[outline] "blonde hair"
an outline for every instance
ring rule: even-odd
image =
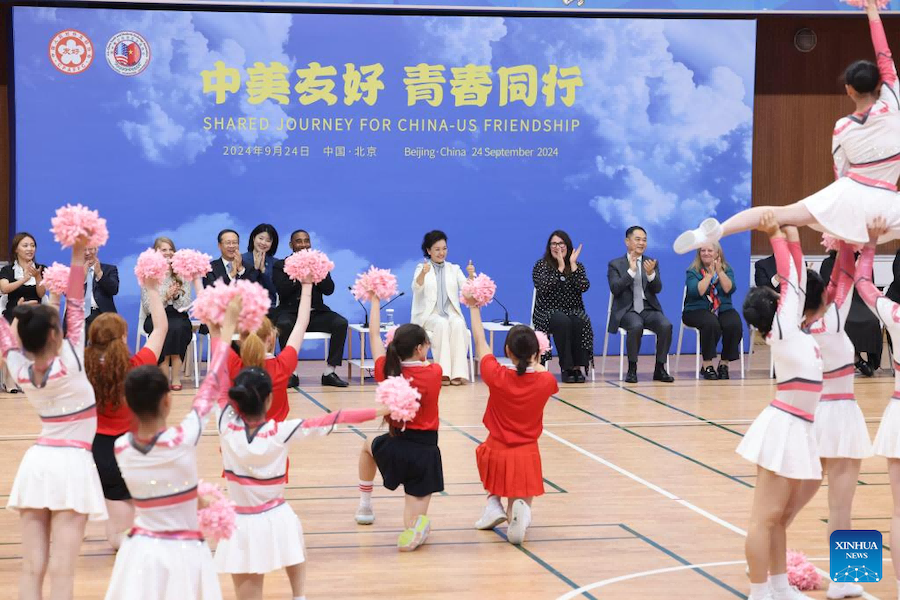
[[[726,269],[730,267],[726,260],[724,252],[721,246],[718,242],[709,242],[703,246],[709,245],[713,246],[722,262],[722,268]],[[689,270],[695,270],[698,272],[704,268],[701,258],[701,253],[702,247],[697,249],[694,259],[690,265]]]
[[[275,333],[275,328],[270,320],[265,316],[261,325],[256,331],[244,335],[241,345],[241,350],[240,355],[244,368],[251,367],[255,367],[264,368],[265,364],[266,356],[269,350],[268,341],[274,337]]]
[[[159,246],[163,243],[167,243],[172,249],[174,253],[177,249],[173,241],[169,238],[164,236],[160,236],[154,240],[153,247],[155,250],[159,250]]]

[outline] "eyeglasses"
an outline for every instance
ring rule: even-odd
[[[566,243],[564,242],[551,242],[550,245],[552,247],[566,247]]]
[[[237,247],[239,246],[239,242],[235,241],[236,242],[224,242],[221,244],[225,247]]]

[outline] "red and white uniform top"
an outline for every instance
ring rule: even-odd
[[[196,454],[199,440],[210,413],[222,396],[227,394],[229,382],[226,364],[228,345],[219,340],[214,340],[212,363],[187,416],[177,426],[165,428],[149,440],[138,440],[133,433],[126,433],[117,439],[115,445],[116,459],[136,508],[134,524],[136,532],[177,535],[198,535],[198,478]]]
[[[293,419],[280,422],[273,419],[260,423],[248,424],[224,395],[220,400],[217,410],[217,420],[224,471],[229,497],[235,502],[237,514],[257,514],[284,504],[284,489],[287,478],[288,451],[291,444],[310,437],[329,435],[338,423],[359,423],[373,419],[377,416],[376,408],[344,410],[309,419]]]
[[[58,354],[53,360],[42,381],[35,383],[33,379],[34,362],[26,357],[17,339],[5,319],[0,319],[0,349],[5,357],[7,366],[12,378],[17,382],[40,417],[43,426],[37,444],[50,446],[77,447],[90,450],[97,430],[97,411],[94,391],[87,377],[84,367],[84,267],[72,265],[68,281],[66,318],[67,334]]]
[[[872,311],[882,322],[894,340],[900,339],[900,305],[885,297],[875,286],[872,281],[872,276],[875,247],[868,243],[862,251],[857,265],[855,282],[856,288],[862,298]],[[895,343],[893,347],[892,358],[895,374],[895,384],[893,398],[900,399],[900,344]]]
[[[823,363],[823,386],[821,400],[825,401],[854,399],[855,349],[845,330],[845,327],[851,304],[855,263],[853,249],[847,244],[842,242],[832,273],[828,289],[828,308],[824,316],[811,325],[810,332],[818,343]]]
[[[772,329],[765,340],[771,348],[776,366],[777,388],[772,406],[812,423],[823,385],[823,363],[818,344],[812,336],[801,329],[806,283],[806,271],[799,243],[789,243],[783,238],[771,239],[777,270],[781,282],[777,313],[773,320]]]
[[[836,178],[846,176],[862,184],[895,191],[900,172],[900,84],[897,72],[881,21],[870,21],[871,36],[882,84],[879,99],[866,113],[854,113],[838,120],[835,126],[832,145]]]

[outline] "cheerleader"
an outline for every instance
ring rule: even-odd
[[[134,518],[134,505],[115,459],[114,446],[116,439],[131,429],[134,418],[124,398],[124,381],[130,369],[145,365],[157,365],[168,332],[168,321],[156,281],[147,281],[144,286],[149,305],[153,328],[145,346],[136,355],[130,356],[127,346],[127,323],[119,314],[109,312],[100,314],[92,323],[88,333],[89,344],[85,349],[85,370],[96,395],[98,411],[97,433],[94,439],[92,450],[102,486],[109,518],[106,522],[107,540],[114,549],[118,549],[126,532],[132,526]]]
[[[306,557],[300,520],[284,499],[289,445],[315,435],[328,435],[338,423],[361,423],[390,413],[386,407],[341,411],[311,419],[293,419],[279,423],[265,417],[273,399],[272,379],[266,371],[258,367],[249,367],[240,372],[228,394],[233,403],[226,405],[227,397],[220,401],[217,417],[218,428],[229,496],[236,504],[236,529],[230,538],[219,542],[215,556],[217,572],[231,574],[238,600],[262,600],[264,574],[284,568],[289,578],[294,600],[305,600],[304,591]],[[310,283],[301,300],[301,315],[304,310],[308,320],[311,291]]]
[[[380,302],[376,296],[371,302],[369,336],[372,355],[375,360],[375,379],[380,382],[391,376],[403,376],[421,393],[420,407],[414,419],[406,424],[388,421],[389,433],[365,440],[359,459],[359,487],[361,498],[355,517],[357,524],[368,525],[374,523],[375,517],[371,501],[376,468],[381,472],[385,488],[393,491],[402,484],[405,492],[404,519],[405,530],[398,537],[398,549],[405,552],[414,550],[425,542],[430,530],[430,520],[427,514],[432,494],[444,490],[442,461],[438,441],[439,416],[438,400],[442,383],[442,368],[438,363],[428,364],[427,359],[430,342],[425,329],[415,324],[404,324],[394,331],[393,338],[386,351],[380,335]]]
[[[897,199],[897,182],[900,172],[900,84],[875,0],[867,0],[867,12],[877,64],[862,59],[853,63],[844,71],[845,91],[857,107],[854,113],[837,121],[834,129],[832,146],[836,181],[820,191],[797,203],[780,207],[759,206],[741,212],[721,224],[715,219],[706,219],[697,229],[683,233],[674,242],[675,253],[683,254],[722,237],[754,228],[764,211],[773,210],[778,223],[800,226],[807,225],[853,243],[862,244],[868,242],[867,225],[876,215],[885,217],[888,228],[880,242],[900,237],[900,204]]]
[[[41,599],[44,576],[49,569],[53,598],[72,598],[75,566],[87,521],[107,519],[102,489],[90,449],[97,429],[97,414],[94,392],[83,369],[84,343],[84,258],[85,240],[81,239],[73,246],[67,291],[66,336],[62,333],[58,309],[51,306],[19,306],[14,309],[12,326],[0,318],[0,346],[10,373],[40,416],[43,428],[35,444],[25,453],[15,477],[6,508],[18,511],[22,525],[22,567],[19,596],[22,600]],[[49,548],[53,539],[52,556]]]
[[[486,340],[479,307],[469,306],[476,354],[480,362],[481,375],[490,392],[483,422],[489,433],[487,440],[476,449],[476,459],[481,480],[488,494],[487,505],[475,526],[479,529],[491,529],[508,519],[507,540],[513,544],[522,544],[531,521],[531,508],[533,497],[544,494],[541,458],[538,443],[543,427],[543,410],[550,396],[558,392],[557,379],[541,365],[539,344],[533,329],[523,325],[516,325],[507,333],[504,351],[514,365],[512,369],[502,366],[493,355]],[[502,507],[501,499],[508,498],[507,510]]]
[[[895,373],[894,392],[884,412],[874,442],[874,453],[887,459],[888,471],[893,500],[893,510],[890,535],[892,548],[900,548],[900,345],[895,344],[892,357]],[[863,249],[856,268],[856,287],[860,295],[869,307],[881,320],[894,340],[900,339],[900,306],[882,295],[872,282],[872,271],[876,243],[886,231],[885,219],[876,219],[870,231],[870,241]],[[900,552],[892,552],[892,559],[895,575],[898,579],[898,590],[900,590]]]
[[[117,554],[106,600],[155,600],[174,598],[193,600],[221,600],[221,591],[211,554],[198,529],[198,502],[197,445],[210,412],[228,390],[226,363],[228,343],[234,333],[240,309],[240,299],[236,296],[228,306],[222,328],[209,325],[214,346],[208,372],[194,400],[191,410],[179,425],[166,428],[166,421],[172,405],[168,378],[156,365],[134,368],[125,380],[125,394],[128,405],[137,420],[136,429],[116,439],[115,447],[116,459],[135,506],[135,523]]]
[[[788,584],[786,564],[786,527],[794,508],[801,504],[802,480],[820,480],[822,475],[813,422],[822,387],[823,367],[819,348],[814,338],[801,329],[801,315],[805,312],[812,322],[817,320],[816,314],[824,304],[824,293],[805,295],[806,275],[797,230],[793,227],[780,228],[770,210],[762,216],[758,229],[769,235],[782,284],[780,296],[768,288],[758,287],[748,293],[743,308],[745,320],[764,334],[774,356],[778,378],[776,397],[753,422],[737,449],[738,454],[757,465],[757,481],[745,548],[751,584],[750,600],[781,600],[807,597]]]

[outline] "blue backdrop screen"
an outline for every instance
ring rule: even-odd
[[[216,255],[216,233],[227,226],[239,230],[245,247],[249,230],[262,221],[274,224],[282,237],[277,256],[286,255],[290,231],[303,227],[336,264],[337,291],[327,302],[353,322],[362,320],[362,310],[345,289],[370,264],[392,269],[408,291],[424,232],[438,227],[449,235],[449,261],[465,264],[469,259],[498,282],[498,295],[516,320],[529,322],[532,297],[531,271],[553,229],[562,228],[585,247],[581,258],[592,284],[585,297],[600,352],[608,302],[607,262],[624,253],[624,229],[635,223],[648,229],[651,256],[660,259],[665,310],[675,324],[680,318],[684,273],[691,258],[671,254],[673,236],[709,215],[728,215],[750,204],[755,22],[745,21],[315,15],[78,9],[14,8],[16,228],[36,235],[39,261],[66,260],[48,230],[52,211],[68,201],[88,204],[108,219],[112,238],[100,252],[102,262],[118,264],[122,279],[117,308],[136,327],[139,290],[132,274],[136,256],[158,236]],[[749,278],[749,236],[726,239],[725,249],[742,296]],[[394,304],[400,321],[409,320],[409,294]],[[485,310],[487,319],[503,317],[496,303]]]

